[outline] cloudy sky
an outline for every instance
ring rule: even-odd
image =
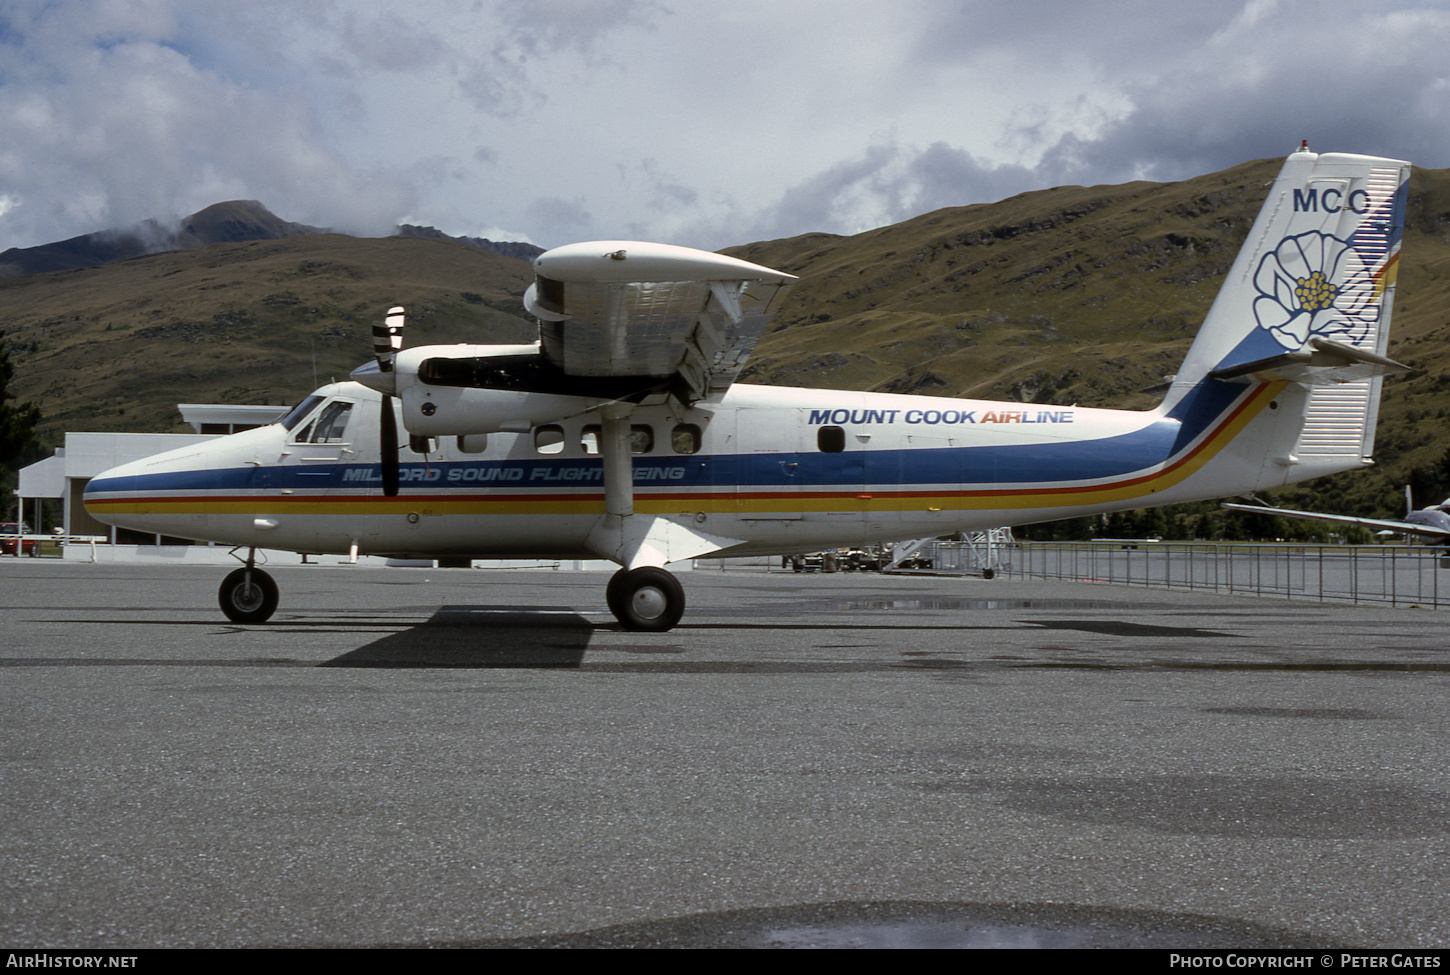
[[[0,247],[28,246],[153,217],[171,219],[226,199],[257,198],[285,219],[374,234],[402,222],[430,224],[448,232],[553,245],[591,238],[640,238],[712,248],[812,231],[852,233],[944,206],[987,201],[1046,186],[1182,178],[1289,151],[1306,137],[1313,148],[1397,156],[1431,168],[1450,167],[1450,0],[861,0],[0,0]]]

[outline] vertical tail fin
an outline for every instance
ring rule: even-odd
[[[1408,162],[1349,154],[1314,154],[1305,148],[1289,155],[1160,409],[1170,412],[1205,383],[1290,381],[1309,388],[1301,398],[1304,424],[1293,442],[1279,445],[1285,463],[1306,465],[1288,480],[1367,464],[1372,449],[1382,376],[1405,368],[1385,357],[1407,196]]]
[[[1345,154],[1315,154],[1303,149],[1288,156],[1174,383],[1191,387],[1210,373],[1309,348],[1311,338],[1329,339],[1378,356],[1384,356],[1403,225],[1409,164],[1396,160]]]

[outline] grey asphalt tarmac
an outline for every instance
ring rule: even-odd
[[[737,570],[682,573],[690,605],[681,627],[660,636],[620,632],[603,607],[604,573],[294,567],[276,569],[282,608],[268,626],[233,626],[215,608],[221,567],[94,565],[2,559],[0,576],[0,946],[21,947],[556,945],[915,945],[1239,947],[1450,946],[1450,613],[1300,603],[1078,584]]]

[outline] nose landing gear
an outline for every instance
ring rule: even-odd
[[[276,583],[268,573],[255,567],[255,550],[251,551],[244,567],[234,570],[225,577],[219,589],[218,597],[221,610],[232,622],[248,624],[264,622],[272,616],[279,602],[279,591]]]

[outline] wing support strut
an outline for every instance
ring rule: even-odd
[[[703,532],[675,517],[636,513],[634,509],[633,472],[630,444],[630,419],[635,404],[616,401],[599,409],[601,420],[600,447],[604,470],[605,512],[594,525],[586,541],[589,550],[626,568],[661,567],[671,562],[692,558],[741,544],[741,540]]]

